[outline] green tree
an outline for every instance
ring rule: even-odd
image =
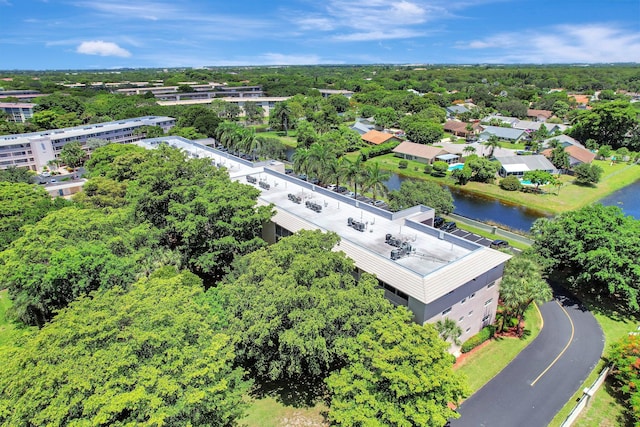
[[[530,182],[530,183],[535,185],[536,192],[538,190],[540,185],[544,185],[551,182],[553,178],[552,174],[546,171],[538,170],[531,171],[524,172],[523,179]]]
[[[455,320],[454,320],[447,317],[442,320],[438,320],[435,324],[435,328],[440,336],[444,341],[451,342],[454,344],[459,346],[461,343],[459,339],[463,332],[461,328]]]
[[[86,159],[87,155],[80,142],[76,141],[72,141],[64,145],[59,155],[60,159],[69,167],[76,168],[82,165]]]
[[[628,412],[637,426],[640,421],[640,389],[638,385],[640,382],[640,364],[638,363],[640,356],[640,336],[630,334],[623,337],[614,343],[608,355],[607,359],[613,366],[610,377],[614,390],[621,394]]]
[[[463,154],[464,152],[465,156],[468,156],[475,153],[476,152],[476,148],[471,145],[467,145],[463,150]]]
[[[596,184],[599,182],[604,171],[601,167],[595,164],[582,163],[574,167],[575,178],[576,182],[583,185]]]
[[[385,195],[388,193],[388,189],[385,183],[390,179],[390,173],[380,168],[380,164],[377,162],[373,162],[365,166],[364,173],[363,187],[364,191],[371,191],[374,202],[378,195]]]
[[[469,167],[471,170],[471,180],[479,182],[491,183],[495,180],[496,174],[500,166],[500,164],[496,161],[492,161],[487,158],[474,155],[470,155],[465,162],[465,167]]]
[[[344,176],[350,184],[354,186],[354,192],[357,198],[358,190],[358,185],[362,183],[364,178],[364,168],[362,158],[360,155],[353,160],[346,159]]]
[[[415,180],[407,179],[402,182],[399,190],[394,190],[389,193],[389,204],[392,210],[396,211],[409,208],[420,204],[434,208],[437,214],[447,214],[453,212],[454,208],[453,201],[453,197],[447,188],[431,181]]]
[[[261,123],[264,117],[264,112],[263,108],[256,103],[252,101],[246,101],[243,108],[246,119],[248,123]]]
[[[611,146],[607,145],[601,145],[598,150],[597,154],[600,159],[605,159],[609,158],[612,154],[612,150]]]
[[[451,175],[458,185],[463,185],[467,184],[472,177],[473,172],[471,168],[465,165],[463,168],[453,170]]]
[[[615,149],[625,145],[626,135],[634,129],[638,123],[637,112],[628,101],[620,100],[616,101],[597,103],[592,110],[585,112],[578,117],[577,122],[573,127],[571,131],[571,135],[578,140],[584,141],[590,138],[594,139],[599,145],[609,144]]]
[[[407,137],[410,141],[421,144],[432,144],[440,141],[444,134],[444,132],[442,124],[428,121],[418,120],[419,121],[413,120],[409,115],[401,121],[401,125],[406,134]]]
[[[600,203],[561,214],[552,219],[537,219],[532,228],[533,248],[549,275],[561,272],[567,279],[567,283],[571,288],[598,300],[605,299],[619,310],[635,311],[639,309],[638,293],[640,285],[640,221],[624,215],[618,206],[603,207]]]
[[[569,168],[569,154],[565,151],[564,147],[560,145],[552,149],[550,159],[551,163],[559,170],[565,170]]]
[[[354,339],[372,321],[389,314],[392,306],[384,297],[376,279],[365,273],[356,281],[354,263],[342,253],[330,250],[340,241],[336,234],[303,230],[268,247],[260,249],[237,260],[230,274],[218,288],[218,294],[232,317],[230,328],[238,339],[237,352],[240,363],[259,377],[268,380],[299,379],[322,379],[335,369],[345,365],[340,350],[349,341]]]
[[[339,94],[333,94],[328,97],[327,101],[335,108],[338,113],[342,113],[346,112],[349,108],[349,99],[343,95]]]
[[[400,117],[400,115],[398,111],[391,107],[386,107],[384,108],[380,108],[375,111],[374,118],[376,125],[384,128],[388,128],[392,127],[397,124]]]
[[[500,298],[510,317],[516,317],[518,321],[517,328],[517,335],[522,337],[522,322],[527,308],[534,302],[541,304],[552,299],[552,291],[549,285],[542,277],[540,267],[533,261],[523,256],[518,256],[509,260],[506,266],[500,286]]]
[[[305,148],[309,148],[313,143],[317,142],[319,137],[312,123],[306,120],[302,120],[298,125],[296,139],[298,143],[298,147]]]
[[[164,269],[151,278],[134,284],[128,292],[119,287],[81,298],[56,316],[56,320],[25,340],[23,345],[2,351],[3,367],[0,373],[0,426],[35,425],[61,426],[68,425],[140,425],[151,426],[232,425],[242,416],[245,405],[244,394],[250,385],[242,379],[243,371],[231,368],[234,357],[231,337],[222,332],[221,310],[206,298],[200,280],[190,273],[177,274]]]
[[[375,321],[354,340],[347,345],[345,350],[350,362],[346,367],[334,373],[326,380],[331,396],[329,418],[334,424],[347,427],[368,426],[444,426],[448,419],[460,417],[449,405],[458,403],[468,392],[464,379],[452,370],[453,357],[447,352],[448,344],[443,341],[432,325],[419,326],[411,321],[411,314],[403,307],[398,307],[392,314]]]
[[[12,317],[28,324],[40,326],[51,319],[56,311],[65,307],[74,299],[95,290],[128,285],[139,272],[139,263],[154,252],[161,251],[158,232],[145,224],[137,225],[132,222],[130,213],[125,210],[107,212],[95,209],[83,209],[71,206],[51,212],[31,227],[25,229],[24,235],[14,241],[10,248],[0,254],[0,287],[9,289],[9,294],[13,300]]]
[[[0,252],[7,248],[9,244],[24,234],[23,226],[32,225],[36,223],[50,212],[61,208],[69,204],[65,199],[61,198],[52,199],[44,188],[24,183],[20,183],[0,182]]]
[[[5,169],[0,169],[0,182],[19,183],[25,183],[29,184],[33,182],[35,174],[34,172],[26,168],[18,168],[14,166],[11,166]]]
[[[280,130],[284,130],[286,136],[292,123],[292,117],[293,113],[287,102],[277,102],[274,107],[269,116],[269,124],[273,129]]]
[[[442,161],[435,161],[432,165],[432,170],[431,174],[434,176],[439,177],[445,177],[448,170],[449,163]]]
[[[501,144],[499,138],[495,135],[491,134],[485,143],[485,147],[486,146],[490,148],[489,155],[488,157],[493,157],[494,152],[496,148],[500,148]]]

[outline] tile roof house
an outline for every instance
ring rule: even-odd
[[[463,122],[454,120],[448,120],[444,125],[444,130],[451,133],[456,136],[465,137],[469,135],[474,134],[480,130],[480,125],[477,123],[471,123],[472,129],[471,131],[467,130],[468,123]]]
[[[587,149],[577,145],[569,145],[564,147],[564,151],[568,154],[569,158],[569,163],[570,169],[580,164],[586,163],[588,164],[592,162],[595,158],[596,154]],[[541,152],[541,154],[547,157],[550,157],[553,149],[549,148]]]
[[[509,175],[514,175],[519,177],[523,176],[525,172],[536,170],[546,171],[553,174],[559,173],[554,166],[544,155],[526,155],[524,156],[514,156],[496,157],[496,160],[502,165],[498,173],[501,177],[505,177]]]
[[[501,116],[503,115],[495,114],[491,114],[481,120],[481,123],[488,123],[492,121],[493,120],[498,120],[505,124],[511,125],[512,126],[519,121],[519,119],[515,117]]]
[[[528,117],[536,121],[540,121],[543,122],[550,118],[552,115],[553,117],[553,112],[549,110],[528,109],[527,112],[527,117]]]
[[[415,160],[424,163],[430,164],[434,162],[438,156],[452,154],[440,147],[436,147],[431,145],[419,144],[409,141],[405,141],[392,150],[396,156],[408,160]]]
[[[483,131],[479,135],[479,139],[484,141],[488,140],[491,135],[495,135],[501,140],[517,142],[526,137],[527,133],[521,129],[506,128],[502,127],[490,126],[483,126]]]
[[[396,141],[400,142],[401,140],[399,138],[392,134],[375,130],[371,130],[361,136],[362,140],[368,143],[375,145],[379,145],[386,142],[392,141]]]
[[[584,148],[584,146],[577,140],[567,135],[559,135],[550,137],[546,139],[542,142],[542,147],[550,147],[551,141],[558,140],[563,147],[574,146],[578,146]]]

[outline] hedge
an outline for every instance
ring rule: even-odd
[[[360,153],[363,161],[365,161],[371,158],[379,156],[386,154],[391,153],[393,149],[397,147],[401,143],[398,141],[391,141],[379,145],[365,148],[361,149]]]
[[[485,327],[477,334],[473,336],[463,343],[461,347],[461,352],[466,353],[493,337],[495,333],[495,326],[491,325]]]

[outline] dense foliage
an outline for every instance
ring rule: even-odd
[[[594,204],[574,211],[563,213],[552,219],[538,219],[531,228],[534,241],[533,248],[548,271],[558,273],[566,277],[570,286],[579,289],[581,293],[593,296],[598,299],[604,298],[613,302],[628,310],[636,311],[640,309],[640,302],[638,293],[640,286],[640,221],[623,214],[619,207]]]
[[[333,374],[326,380],[331,394],[330,421],[341,426],[426,426],[439,427],[444,425],[448,419],[460,416],[449,405],[458,403],[468,393],[463,380],[452,369],[453,358],[447,351],[449,344],[440,339],[433,325],[420,326],[412,322],[410,312],[401,306],[388,315],[371,323],[356,339],[349,342],[344,350],[350,362],[348,366]]]
[[[126,291],[120,286],[79,299],[57,315],[55,320],[17,345],[5,349],[0,355],[4,366],[0,373],[0,426],[34,425],[62,426],[66,425],[157,426],[230,426],[242,414],[247,383],[242,380],[242,371],[231,368],[234,355],[230,337],[221,331],[221,311],[205,299],[201,280],[191,273],[178,274],[165,269],[133,285]]]
[[[324,234],[319,231],[301,231],[297,234],[282,239],[277,243],[241,258],[235,264],[232,273],[217,289],[225,307],[232,316],[231,329],[238,340],[237,349],[239,362],[258,376],[269,380],[323,378],[331,371],[346,364],[341,349],[374,320],[387,315],[392,305],[385,299],[373,275],[363,274],[359,280],[354,279],[355,266],[343,253],[330,250],[340,241],[336,234]]]
[[[627,410],[634,421],[635,426],[640,425],[640,336],[633,334],[629,334],[618,341],[614,343],[608,355],[608,361],[614,365],[609,378],[613,385],[614,389],[620,393],[625,401]]]
[[[407,179],[402,182],[399,190],[394,190],[389,193],[389,204],[393,210],[399,210],[404,209],[421,204],[434,208],[437,214],[447,214],[454,211],[453,197],[449,189],[439,184],[429,181],[423,181]]]

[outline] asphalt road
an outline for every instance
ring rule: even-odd
[[[524,350],[502,371],[481,389],[463,403],[459,408],[460,418],[451,422],[451,427],[512,427],[516,426],[537,427],[546,427],[556,414],[582,385],[584,381],[600,359],[604,346],[604,338],[601,328],[591,313],[582,307],[574,300],[562,294],[556,294],[556,300],[544,304],[540,308],[544,321],[543,327],[537,338]]]

